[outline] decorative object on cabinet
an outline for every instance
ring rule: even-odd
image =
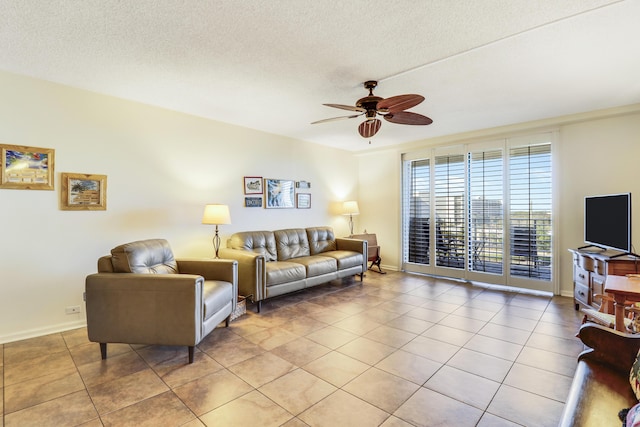
[[[227,205],[217,204],[207,204],[205,208],[202,220],[202,224],[206,224],[215,225],[215,234],[213,238],[213,243],[215,254],[215,259],[219,259],[220,240],[218,226],[225,224],[231,224],[229,209]]]
[[[263,194],[262,177],[246,176],[244,178],[244,194]]]
[[[105,175],[70,173],[62,173],[61,178],[62,182],[60,194],[60,210],[106,210],[107,176]]]
[[[357,201],[345,201],[343,204],[343,215],[349,215],[349,223],[350,235],[353,235],[353,216],[355,215],[359,215],[359,209]]]
[[[262,207],[262,197],[245,197],[245,207]]]
[[[295,187],[295,183],[293,180],[275,179],[265,179],[266,197],[265,204],[265,208],[295,208],[295,201],[294,197]]]
[[[309,209],[311,206],[311,194],[307,193],[297,193],[297,198],[296,205],[298,209]]]
[[[54,190],[54,149],[0,144],[0,150],[2,157],[0,160],[0,188],[13,189],[48,190]]]

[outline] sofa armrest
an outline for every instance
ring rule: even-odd
[[[363,275],[367,270],[368,252],[368,244],[367,240],[356,239],[348,238],[335,238],[337,250],[345,250],[357,252],[363,254],[363,267],[362,271]]]
[[[201,340],[203,309],[203,277],[197,275],[179,274],[95,273],[88,276],[85,281],[87,325],[89,340],[95,342],[121,342],[145,344],[180,345],[194,346]]]
[[[219,255],[226,259],[237,261],[238,279],[238,291],[241,295],[246,296],[253,295],[253,301],[260,301],[267,297],[266,287],[266,260],[264,256],[248,250],[225,248],[219,249]]]
[[[586,323],[580,327],[578,336],[586,346],[591,347],[580,354],[579,359],[592,359],[608,365],[618,370],[629,371],[633,363],[640,348],[640,335],[633,335],[620,332],[600,325],[590,323]]]

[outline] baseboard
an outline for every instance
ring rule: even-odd
[[[7,335],[0,336],[0,344],[5,344],[26,339],[38,337],[55,333],[65,332],[66,331],[86,327],[86,319],[85,319],[53,325],[44,328],[40,328],[23,331]]]

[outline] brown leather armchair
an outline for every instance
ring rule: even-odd
[[[86,305],[88,337],[90,341],[100,343],[102,360],[107,358],[107,343],[116,343],[188,346],[189,354],[189,363],[193,363],[194,347],[224,320],[227,327],[237,303],[237,262],[233,260],[193,259],[176,260],[167,241],[163,239],[152,239],[123,244],[111,250],[111,255],[101,257],[98,261],[98,272],[86,277]]]

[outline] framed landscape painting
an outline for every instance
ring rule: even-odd
[[[295,187],[295,181],[291,180],[275,179],[265,179],[265,189],[266,193],[265,202],[265,208],[295,208],[295,201],[294,197]]]
[[[106,201],[107,179],[106,175],[81,174],[73,173],[62,173],[62,181],[60,205],[62,210],[106,210]]]
[[[54,190],[54,149],[0,144],[0,188],[17,189],[42,190]]]
[[[244,176],[244,194],[263,194],[262,177]]]

